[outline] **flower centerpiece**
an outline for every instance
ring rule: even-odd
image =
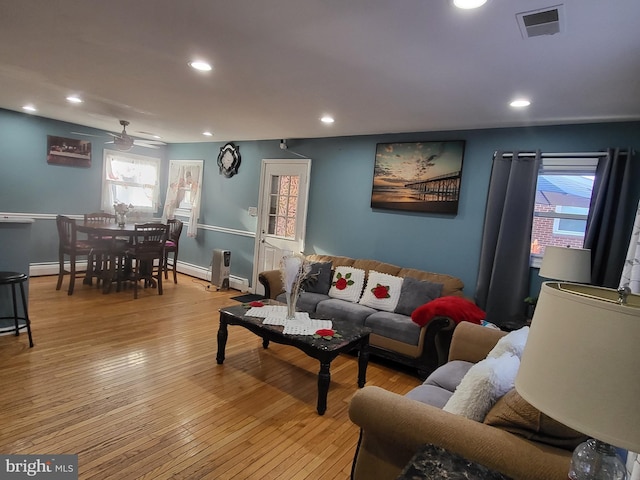
[[[281,274],[283,283],[285,290],[287,302],[287,312],[286,319],[295,319],[295,308],[301,289],[302,283],[309,274],[311,270],[311,265],[302,254],[290,254],[283,256],[281,263]]]
[[[126,224],[126,214],[133,210],[133,204],[126,204],[122,202],[114,203],[114,209],[118,225],[122,227]]]

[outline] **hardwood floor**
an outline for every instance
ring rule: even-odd
[[[229,298],[238,291],[218,292],[206,288],[207,282],[180,274],[177,285],[167,280],[162,297],[153,289],[139,290],[139,298],[134,301],[132,289],[106,294],[77,280],[73,296],[66,295],[67,277],[61,291],[55,291],[56,276],[30,278],[30,314],[35,346],[29,350],[27,334],[0,336],[0,454],[79,454],[79,479],[311,479],[348,479],[359,432],[348,418],[348,403],[357,388],[357,357],[343,354],[332,363],[327,412],[322,417],[315,413],[319,364],[295,348],[274,344],[264,351],[260,339],[241,327],[230,326],[225,363],[221,366],[215,362],[219,307],[237,303]],[[367,385],[376,385],[402,395],[421,382],[414,375],[372,359],[367,372]]]

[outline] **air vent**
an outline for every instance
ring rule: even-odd
[[[552,7],[516,14],[519,27],[522,35],[525,39],[538,36],[553,35],[561,32],[564,19],[564,5],[557,5]]]

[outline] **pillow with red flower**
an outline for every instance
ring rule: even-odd
[[[354,303],[357,302],[361,295],[364,282],[365,272],[364,270],[346,266],[338,266],[335,270],[328,294],[330,297],[340,299]]]
[[[403,282],[403,278],[390,275],[372,270],[369,273],[367,283],[359,303],[369,307],[384,311],[393,312],[397,306]]]

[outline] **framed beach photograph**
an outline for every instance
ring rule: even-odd
[[[91,143],[87,141],[47,135],[47,163],[49,164],[78,167],[91,167]]]
[[[385,143],[377,144],[371,201],[371,208],[434,213],[457,214],[459,200],[465,141],[440,141],[436,142]]]

